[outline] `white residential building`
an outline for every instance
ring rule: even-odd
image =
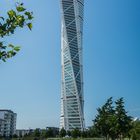
[[[4,120],[2,119],[0,119],[0,136],[3,136],[4,126]]]
[[[1,131],[0,132],[2,136],[11,136],[15,134],[16,132],[16,120],[17,114],[10,110],[0,110],[0,121],[1,119],[0,123],[1,129],[0,127]]]

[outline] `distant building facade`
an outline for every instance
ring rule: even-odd
[[[61,110],[60,125],[60,129],[63,128],[66,130],[72,130],[76,128],[83,130],[85,125],[84,122],[84,107],[83,86],[83,69],[82,56],[82,52],[83,44],[82,46],[83,30],[83,16],[84,0],[60,0],[61,2],[61,62],[62,76],[61,97]]]
[[[26,135],[31,135],[37,130],[39,130],[37,131],[41,133],[45,131],[46,132],[50,131],[51,133],[50,132],[51,136],[52,137],[60,135],[59,134],[59,128],[55,127],[46,127],[46,129],[37,128],[35,129],[17,129],[16,131],[16,135],[19,137],[24,137]]]
[[[6,122],[2,119],[0,119],[0,136],[3,136],[4,126],[4,122]]]
[[[29,130],[23,129],[18,129],[16,130],[16,134],[18,137],[22,137],[29,134],[30,132],[30,128]]]
[[[16,132],[16,122],[17,114],[10,110],[0,110],[0,130],[1,136],[6,136],[6,137],[14,135]]]

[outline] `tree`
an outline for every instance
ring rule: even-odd
[[[112,98],[111,96],[102,107],[97,109],[98,113],[94,121],[95,132],[96,132],[102,136],[106,137],[107,140],[110,138],[113,140],[117,138],[125,138],[123,137],[128,136],[128,134],[132,127],[132,121],[131,116],[128,116],[126,111],[125,111],[123,98],[118,99],[115,103],[115,107],[114,108]]]
[[[35,129],[34,133],[34,137],[40,137],[41,134],[40,129]]]
[[[89,137],[89,133],[88,132],[90,131],[87,130],[85,131],[81,131],[81,136],[82,138],[86,138]]]
[[[63,128],[62,128],[59,133],[60,137],[65,137],[66,135],[66,130]]]
[[[17,138],[19,137],[15,134],[14,133],[13,138]]]
[[[54,137],[53,130],[51,128],[48,128],[47,132],[46,130],[46,136],[47,138],[52,137]]]
[[[79,129],[77,128],[73,129],[71,132],[71,136],[74,138],[80,137],[81,135],[81,133]]]
[[[120,139],[123,138],[128,135],[129,132],[132,128],[132,117],[127,115],[127,111],[126,113],[124,105],[124,100],[125,99],[121,98],[119,99],[115,102],[116,106],[115,110],[116,124],[115,123],[117,135]]]
[[[0,14],[0,38],[3,39],[3,38],[11,35],[14,34],[16,29],[18,28],[22,28],[26,26],[31,30],[32,28],[32,24],[31,22],[33,18],[33,13],[28,11],[24,7],[23,3],[16,3],[16,6],[14,10],[13,9],[8,11],[7,13],[7,17],[2,17]],[[2,41],[0,41],[0,60],[4,61],[5,63],[6,59],[7,59],[12,57],[16,55],[16,53],[21,49],[19,48],[21,47],[10,44],[8,45],[6,44]]]
[[[71,131],[68,130],[66,133],[70,138],[71,136]]]
[[[94,125],[97,132],[98,133],[102,136],[106,137],[106,139],[108,139],[110,134],[112,133],[112,130],[110,128],[112,127],[112,123],[114,112],[114,108],[112,104],[113,104],[112,97],[111,98],[110,97],[102,107],[97,109],[98,113],[98,114],[93,122],[94,122]]]
[[[133,122],[133,127],[130,132],[130,137],[131,135],[132,140],[140,140],[140,120],[137,120]]]
[[[41,130],[41,138],[46,138],[46,129],[42,129],[44,130]]]
[[[90,127],[87,133],[88,136],[86,137],[93,137],[91,138],[95,137],[99,137],[100,135],[95,126],[94,124],[92,127]]]

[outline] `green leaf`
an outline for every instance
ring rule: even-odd
[[[14,45],[10,44],[9,43],[8,47],[14,48]]]
[[[13,18],[16,14],[17,13],[13,10],[11,10],[6,13],[8,14],[10,18]]]
[[[32,23],[28,23],[27,25],[30,30],[32,29]]]
[[[4,22],[4,17],[0,17],[0,20],[1,18]]]
[[[25,12],[25,15],[27,15],[29,20],[33,19],[32,13],[28,12]]]
[[[5,62],[7,61],[3,58],[2,61]]]
[[[16,8],[18,12],[22,12],[26,10],[25,8],[20,5],[21,6],[17,6]]]
[[[19,15],[18,14],[17,19],[16,21],[19,26],[22,27],[24,26],[25,19],[24,16]]]
[[[18,52],[20,49],[20,48],[21,47],[17,46],[13,48],[15,49],[14,50]]]

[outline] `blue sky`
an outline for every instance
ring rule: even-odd
[[[84,29],[83,47],[84,71],[84,87],[85,109],[85,118],[87,126],[91,125],[93,119],[96,114],[96,108],[100,106],[111,96],[113,96],[115,100],[120,97],[125,97],[126,108],[133,117],[140,117],[140,40],[140,1],[136,0],[85,0]],[[22,46],[21,50],[14,58],[10,59],[5,63],[0,62],[0,108],[5,109],[11,109],[17,113],[17,128],[34,128],[38,127],[43,128],[47,126],[59,126],[60,106],[61,69],[60,40],[60,7],[59,0],[23,0],[26,7],[30,10],[34,12],[33,30],[31,32],[26,28],[22,30],[18,30],[10,37],[5,38],[5,43],[11,43]],[[10,9],[14,7],[14,1],[6,0],[0,0],[0,14],[5,15],[7,9]]]

